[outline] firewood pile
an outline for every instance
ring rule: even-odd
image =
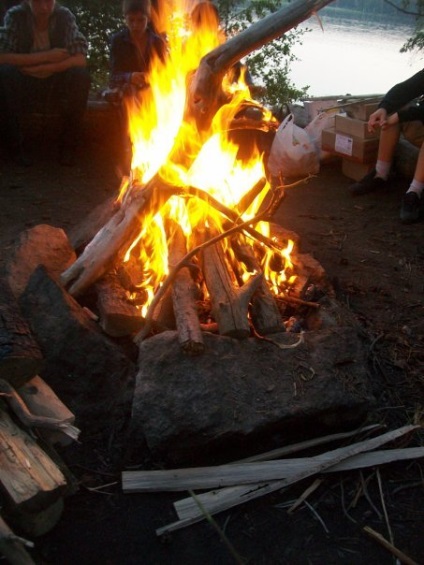
[[[31,561],[25,555],[25,540],[14,535],[7,522],[31,537],[41,535],[51,529],[59,520],[62,510],[64,497],[74,491],[75,487],[71,474],[55,452],[55,445],[65,446],[79,438],[79,429],[74,425],[75,416],[38,374],[42,368],[43,356],[26,320],[22,316],[13,293],[5,281],[0,282],[0,430],[1,445],[0,454],[1,516],[0,521],[0,550],[11,563],[26,563]]]

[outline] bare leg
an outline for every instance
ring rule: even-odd
[[[400,135],[401,129],[399,123],[391,126],[390,125],[387,129],[381,130],[378,153],[377,159],[381,161],[388,162],[392,162],[396,147],[398,143]]]

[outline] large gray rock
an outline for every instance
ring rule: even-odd
[[[354,327],[333,327],[302,334],[303,343],[294,348],[282,349],[270,342],[253,338],[241,341],[205,333],[206,352],[203,356],[191,357],[183,355],[175,332],[164,332],[145,341],[140,346],[139,365],[132,411],[132,425],[134,437],[143,435],[152,452],[177,463],[185,460],[198,461],[227,449],[244,448],[251,455],[255,447],[272,448],[275,440],[282,444],[293,437],[312,436],[325,431],[339,431],[363,421],[373,400],[368,381],[366,366],[366,353]],[[299,339],[299,334],[284,333],[274,338],[281,344],[288,346]]]
[[[76,416],[76,425],[81,429],[83,434],[117,429],[123,426],[130,413],[135,372],[135,365],[126,355],[121,348],[107,337],[96,323],[92,321],[85,311],[66,291],[62,286],[51,278],[44,267],[39,266],[33,273],[19,302],[23,313],[29,324],[40,346],[45,359],[45,366],[40,374],[59,397]]]

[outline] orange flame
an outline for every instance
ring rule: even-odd
[[[226,40],[212,16],[194,26],[184,6],[164,1],[163,9],[154,18],[155,27],[167,36],[169,54],[166,61],[154,60],[149,75],[150,88],[142,91],[139,97],[128,102],[129,130],[133,151],[130,180],[122,183],[119,199],[124,199],[127,190],[142,187],[156,175],[175,187],[194,187],[203,191],[228,208],[235,210],[244,194],[265,175],[262,156],[256,149],[247,161],[238,158],[239,146],[231,140],[229,125],[242,104],[250,95],[242,73],[237,83],[231,83],[229,79],[223,80],[223,87],[231,100],[216,113],[209,131],[199,132],[194,121],[186,116],[186,94],[189,77],[198,67],[203,56]],[[188,239],[196,227],[213,224],[222,232],[222,216],[203,200],[173,196],[154,218],[144,219],[139,236],[125,255],[127,261],[137,248],[143,272],[143,286],[149,297],[141,312],[145,312],[155,292],[168,273],[167,234],[164,226],[166,218],[171,218],[180,225]],[[274,291],[281,292],[281,280],[285,275],[269,267],[277,251],[263,248],[261,266]],[[268,184],[240,216],[241,220],[245,221],[255,216],[269,190]],[[281,252],[281,264],[291,267],[289,257],[290,249]]]

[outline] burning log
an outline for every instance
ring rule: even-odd
[[[178,272],[172,285],[172,295],[179,340],[182,348],[186,353],[194,355],[204,352],[204,344],[195,301],[196,288],[190,272],[187,267],[183,267]],[[173,225],[174,231],[169,247],[169,261],[170,265],[177,265],[187,254],[186,241],[181,227]]]
[[[260,273],[254,276],[242,288],[235,288],[225,258],[221,243],[206,248],[202,253],[203,270],[205,281],[211,297],[212,313],[218,324],[219,332],[222,335],[237,338],[247,338],[250,334],[250,327],[248,319],[248,308],[253,294],[262,282],[264,276]]]
[[[164,184],[155,176],[149,183],[142,187],[133,186],[131,191],[123,202],[120,208],[97,234],[72,266],[61,275],[61,282],[68,290],[71,295],[76,296],[82,293],[92,284],[110,270],[117,256],[124,253],[135,238],[139,230],[140,218],[143,213],[155,214],[177,189]]]
[[[136,306],[130,303],[127,292],[120,283],[118,275],[114,273],[109,273],[94,285],[97,292],[97,306],[99,314],[100,325],[107,334],[113,337],[122,337],[140,331],[143,324],[143,320],[139,311]]]
[[[189,88],[189,103],[190,111],[197,121],[199,129],[203,129],[208,126],[219,107],[219,103],[222,99],[222,79],[231,66],[248,54],[280,36],[332,2],[332,0],[296,0],[253,24],[248,28],[230,39],[204,56],[194,76]]]

